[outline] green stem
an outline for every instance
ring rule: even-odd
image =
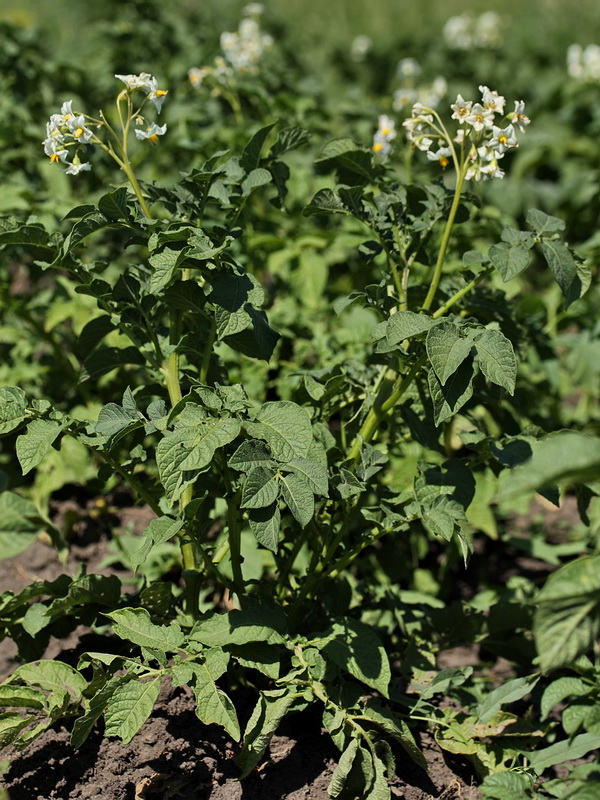
[[[457,175],[457,181],[453,200],[449,215],[445,226],[432,280],[427,294],[422,306],[422,310],[426,311],[430,309],[432,304],[440,282],[445,258],[452,230],[460,202],[461,194],[466,172],[465,168],[461,168]]]
[[[393,390],[387,399],[375,403],[368,413],[353,443],[347,458],[357,462],[360,454],[361,441],[367,443],[371,441],[380,423],[392,409],[409,387],[427,359],[426,353],[418,358],[404,378],[399,377]]]
[[[242,570],[241,566],[242,562],[241,547],[241,530],[239,522],[239,508],[240,492],[238,491],[228,500],[228,536],[230,551],[230,558],[232,569],[234,590],[236,594],[241,607],[243,608],[245,599],[245,588]]]
[[[136,477],[122,466],[108,452],[101,452],[100,454],[105,461],[119,474],[120,474],[141,499],[159,516],[164,516],[159,504],[146,491]]]
[[[205,344],[199,378],[200,382],[201,383],[206,385],[212,351],[216,336],[216,319],[213,317],[211,324],[209,335]]]
[[[493,267],[488,267],[475,277],[462,288],[455,293],[449,300],[432,314],[432,319],[437,319],[444,315],[453,305],[461,299],[493,272]]]

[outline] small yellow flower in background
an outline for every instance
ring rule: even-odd
[[[388,156],[392,149],[390,142],[396,138],[395,122],[386,115],[380,115],[378,123],[378,129],[375,133],[372,148],[373,152],[382,156]]]

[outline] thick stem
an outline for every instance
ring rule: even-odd
[[[421,309],[426,311],[430,309],[439,285],[441,278],[446,254],[452,230],[460,202],[462,188],[467,170],[463,168],[457,173],[457,181],[453,200],[449,215],[445,226],[432,280],[426,297]]]

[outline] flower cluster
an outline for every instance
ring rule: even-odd
[[[436,77],[431,84],[418,83],[418,79],[421,72],[421,67],[415,59],[405,58],[400,61],[397,68],[397,76],[401,81],[401,87],[394,92],[393,109],[400,112],[404,107],[418,103],[430,107],[435,108],[447,93],[447,81],[441,76]]]
[[[84,114],[74,112],[72,108],[73,100],[63,103],[59,114],[52,114],[46,125],[46,137],[43,142],[44,151],[52,163],[61,163],[66,165],[65,173],[74,175],[91,169],[91,163],[81,161],[80,153],[89,145],[97,145],[115,157],[114,142],[108,147],[92,129],[106,129],[112,137],[118,141],[118,148],[123,149],[123,145],[100,111],[100,119],[95,119]],[[126,85],[118,96],[117,103],[126,98],[128,102],[127,122],[121,117],[124,138],[126,138],[131,120],[140,126],[146,123],[140,112],[147,99],[152,102],[159,114],[168,91],[159,89],[157,79],[147,73],[140,74],[114,75]],[[150,122],[145,130],[135,128],[135,136],[140,140],[148,140],[154,143],[166,132],[167,124],[160,126]],[[145,98],[135,112],[131,102],[133,94],[138,91],[144,92]]]
[[[154,105],[159,115],[168,92],[168,90],[159,89],[157,79],[148,73],[143,72],[138,75],[132,74],[123,75],[118,73],[114,76],[122,81],[126,87],[123,91],[130,97],[137,91],[143,92],[146,96],[146,100],[150,100]],[[149,124],[146,130],[135,129],[135,135],[138,140],[147,140],[154,144],[158,141],[158,137],[165,134],[167,129],[167,124],[160,126],[153,122]],[[137,126],[146,122],[139,112],[142,106],[134,115]]]
[[[502,25],[500,17],[492,10],[475,17],[467,12],[448,19],[443,29],[443,35],[447,45],[452,49],[469,50],[475,47],[486,49],[499,47],[502,43]]]
[[[212,89],[215,94],[228,85],[237,73],[241,74],[245,73],[256,74],[264,51],[274,43],[271,36],[261,32],[259,19],[264,7],[256,2],[245,7],[244,15],[237,32],[223,32],[219,40],[224,54],[215,58],[212,66],[199,67],[193,67],[188,70],[188,79],[194,88],[199,88],[203,83],[213,84]]]
[[[584,48],[578,44],[573,44],[568,48],[567,55],[567,71],[570,76],[576,79],[591,82],[600,81],[600,46],[595,44],[591,44]]]
[[[378,128],[374,136],[372,148],[373,152],[381,156],[388,156],[392,149],[391,142],[397,135],[394,122],[386,115],[380,115],[378,123]]]
[[[517,130],[522,134],[531,120],[524,114],[524,101],[516,101],[513,113],[504,114],[505,98],[485,86],[480,86],[481,102],[466,101],[459,94],[455,103],[451,105],[452,117],[459,126],[454,136],[450,134],[434,109],[418,103],[413,106],[411,118],[405,120],[403,124],[414,147],[426,152],[429,160],[436,161],[444,167],[453,161],[458,171],[463,172],[466,180],[478,181],[503,177],[504,173],[498,164],[507,151],[518,146]],[[502,120],[497,124],[498,115]]]
[[[259,19],[263,9],[262,5],[254,3],[243,9],[246,16],[242,19],[237,32],[223,32],[219,40],[225,57],[236,72],[255,74],[258,70],[258,65],[265,49],[272,45],[273,41],[271,36],[261,32]]]
[[[44,152],[49,158],[51,163],[62,163],[68,165],[64,171],[68,174],[75,175],[82,171],[90,170],[92,165],[88,162],[81,162],[79,155],[81,147],[93,141],[95,137],[91,129],[87,127],[85,115],[74,113],[72,109],[72,100],[63,103],[59,114],[52,114],[46,125],[47,136],[43,142]],[[69,150],[74,151],[73,159],[69,161]]]

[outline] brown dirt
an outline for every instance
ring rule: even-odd
[[[205,726],[195,717],[193,696],[185,688],[165,692],[153,714],[129,745],[103,738],[100,730],[95,730],[85,744],[75,752],[68,742],[69,732],[62,724],[46,732],[22,754],[6,751],[12,762],[4,776],[4,785],[10,800],[89,800],[101,796],[103,800],[254,800],[328,800],[327,788],[339,754],[312,711],[303,712],[286,719],[272,740],[268,754],[255,772],[241,784],[234,759],[237,746],[216,726]],[[423,735],[421,743],[429,766],[428,776],[401,753],[397,753],[398,774],[391,783],[393,798],[408,800],[475,800],[479,795],[475,787],[468,785],[445,760],[440,750],[430,737]]]

